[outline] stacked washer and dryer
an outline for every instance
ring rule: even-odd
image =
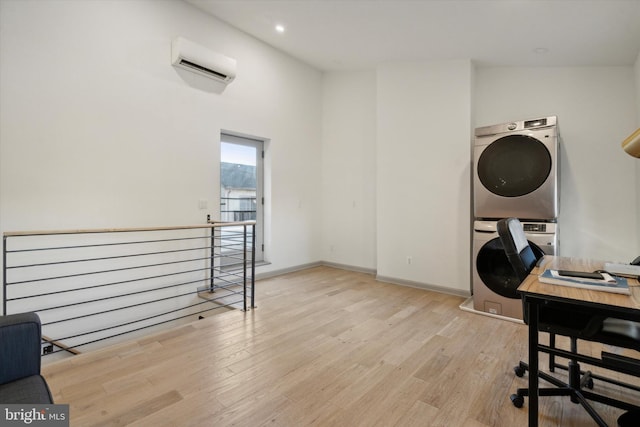
[[[556,255],[558,250],[559,176],[559,147],[560,139],[556,116],[522,121],[476,128],[474,143],[474,181],[473,185],[474,205],[472,286],[474,310],[515,319],[522,319],[522,304],[516,290],[520,283],[508,261],[497,233],[497,220],[509,217],[519,218],[522,223],[528,240],[535,253]]]

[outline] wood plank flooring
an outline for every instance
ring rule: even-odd
[[[463,298],[378,282],[370,275],[326,267],[319,267],[256,282],[257,310],[227,312],[143,338],[45,365],[43,371],[57,403],[70,403],[71,426],[468,426],[525,426],[527,422],[527,402],[521,410],[513,406],[508,397],[518,387],[526,387],[526,378],[515,377],[512,367],[527,356],[526,326],[459,310]],[[542,397],[540,426],[590,426],[595,424],[582,408],[561,397]],[[596,382],[596,389],[640,403],[640,395]],[[613,426],[621,410],[595,404],[603,417]],[[584,344],[589,351],[600,352],[598,345]]]

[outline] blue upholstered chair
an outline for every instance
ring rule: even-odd
[[[41,365],[41,324],[37,313],[21,313],[0,317],[0,403],[7,404],[52,404],[53,400],[48,385],[40,373]]]

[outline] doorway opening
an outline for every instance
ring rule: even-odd
[[[256,220],[255,233],[255,261],[264,261],[264,165],[264,141],[256,139],[221,133],[220,180],[220,212],[221,220],[227,222],[236,222],[252,220]]]

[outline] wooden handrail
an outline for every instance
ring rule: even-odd
[[[58,230],[25,231],[3,232],[4,237],[30,236],[51,235],[76,234],[106,233],[129,232],[165,231],[175,230],[196,229],[200,228],[205,229],[241,225],[255,225],[257,221],[253,220],[248,221],[234,222],[225,222],[217,221],[206,224],[177,226],[126,228],[114,228],[92,229]]]

